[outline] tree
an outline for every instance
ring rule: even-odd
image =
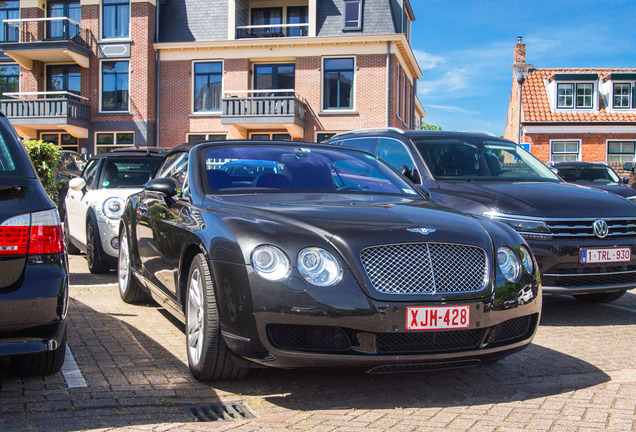
[[[421,130],[443,130],[442,127],[435,125],[434,125],[427,123],[423,120],[422,119],[421,126]]]
[[[56,176],[57,169],[60,157],[60,148],[56,145],[52,143],[39,140],[23,140],[23,143],[35,167],[37,173],[43,185],[46,192],[53,201],[57,202],[58,193],[61,186]]]

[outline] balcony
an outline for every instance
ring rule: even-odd
[[[306,37],[309,33],[309,26],[308,22],[303,24],[285,24],[263,25],[236,26],[236,39],[257,38],[270,38],[293,37]]]
[[[294,89],[283,89],[281,90],[259,90],[237,91],[226,93],[226,97],[222,98],[222,111],[221,120],[223,124],[234,126],[238,138],[245,138],[247,129],[286,129],[292,138],[302,139],[304,135],[306,106],[294,93]],[[249,96],[241,96],[237,94],[246,94]]]
[[[40,61],[45,63],[66,62],[73,62],[85,68],[89,68],[89,60],[92,53],[93,41],[92,33],[88,30],[82,28],[80,24],[68,18],[12,19],[3,20],[5,41],[0,42],[0,49],[23,67],[30,70],[33,68],[33,61]]]
[[[4,99],[0,101],[2,110],[20,135],[32,138],[37,138],[37,132],[41,130],[64,130],[71,135],[78,138],[88,138],[88,131],[90,120],[88,99],[69,92],[55,92],[4,93],[12,99]]]

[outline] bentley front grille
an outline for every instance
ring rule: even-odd
[[[455,244],[431,243],[416,243],[414,244],[396,244],[370,247],[362,250],[361,257],[364,268],[374,287],[378,292],[386,294],[416,294],[461,293],[480,291],[488,284],[488,260],[485,250],[479,247]]]

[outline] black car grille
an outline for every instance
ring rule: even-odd
[[[573,218],[569,219],[545,219],[552,235],[558,238],[581,237],[595,237],[593,225],[596,220],[602,219],[607,222],[609,230],[606,238],[625,236],[636,236],[636,218]]]
[[[481,248],[467,245],[432,243],[417,243],[413,244],[399,244],[370,247],[362,250],[361,257],[364,268],[374,287],[378,292],[386,294],[424,294],[470,292],[482,290],[488,282],[488,262],[486,252]]]
[[[482,347],[493,347],[507,344],[524,339],[530,336],[538,324],[538,314],[535,314],[511,319],[489,328],[443,331],[384,333],[375,334],[375,349],[377,354],[389,355],[408,354],[428,354],[458,351],[467,351],[476,350]],[[353,345],[356,341],[357,331],[344,329],[336,327],[280,324],[271,324],[266,327],[270,343],[277,348],[286,350],[341,353],[347,351],[352,352]]]
[[[584,286],[597,286],[636,283],[636,265],[625,263],[597,265],[583,265],[576,263],[570,264],[560,264],[548,270],[541,278],[543,286],[577,287]]]

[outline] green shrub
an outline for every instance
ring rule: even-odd
[[[38,140],[23,140],[23,143],[33,163],[46,192],[53,201],[57,202],[58,193],[61,186],[56,177],[56,173],[60,157],[60,148],[55,144]]]

